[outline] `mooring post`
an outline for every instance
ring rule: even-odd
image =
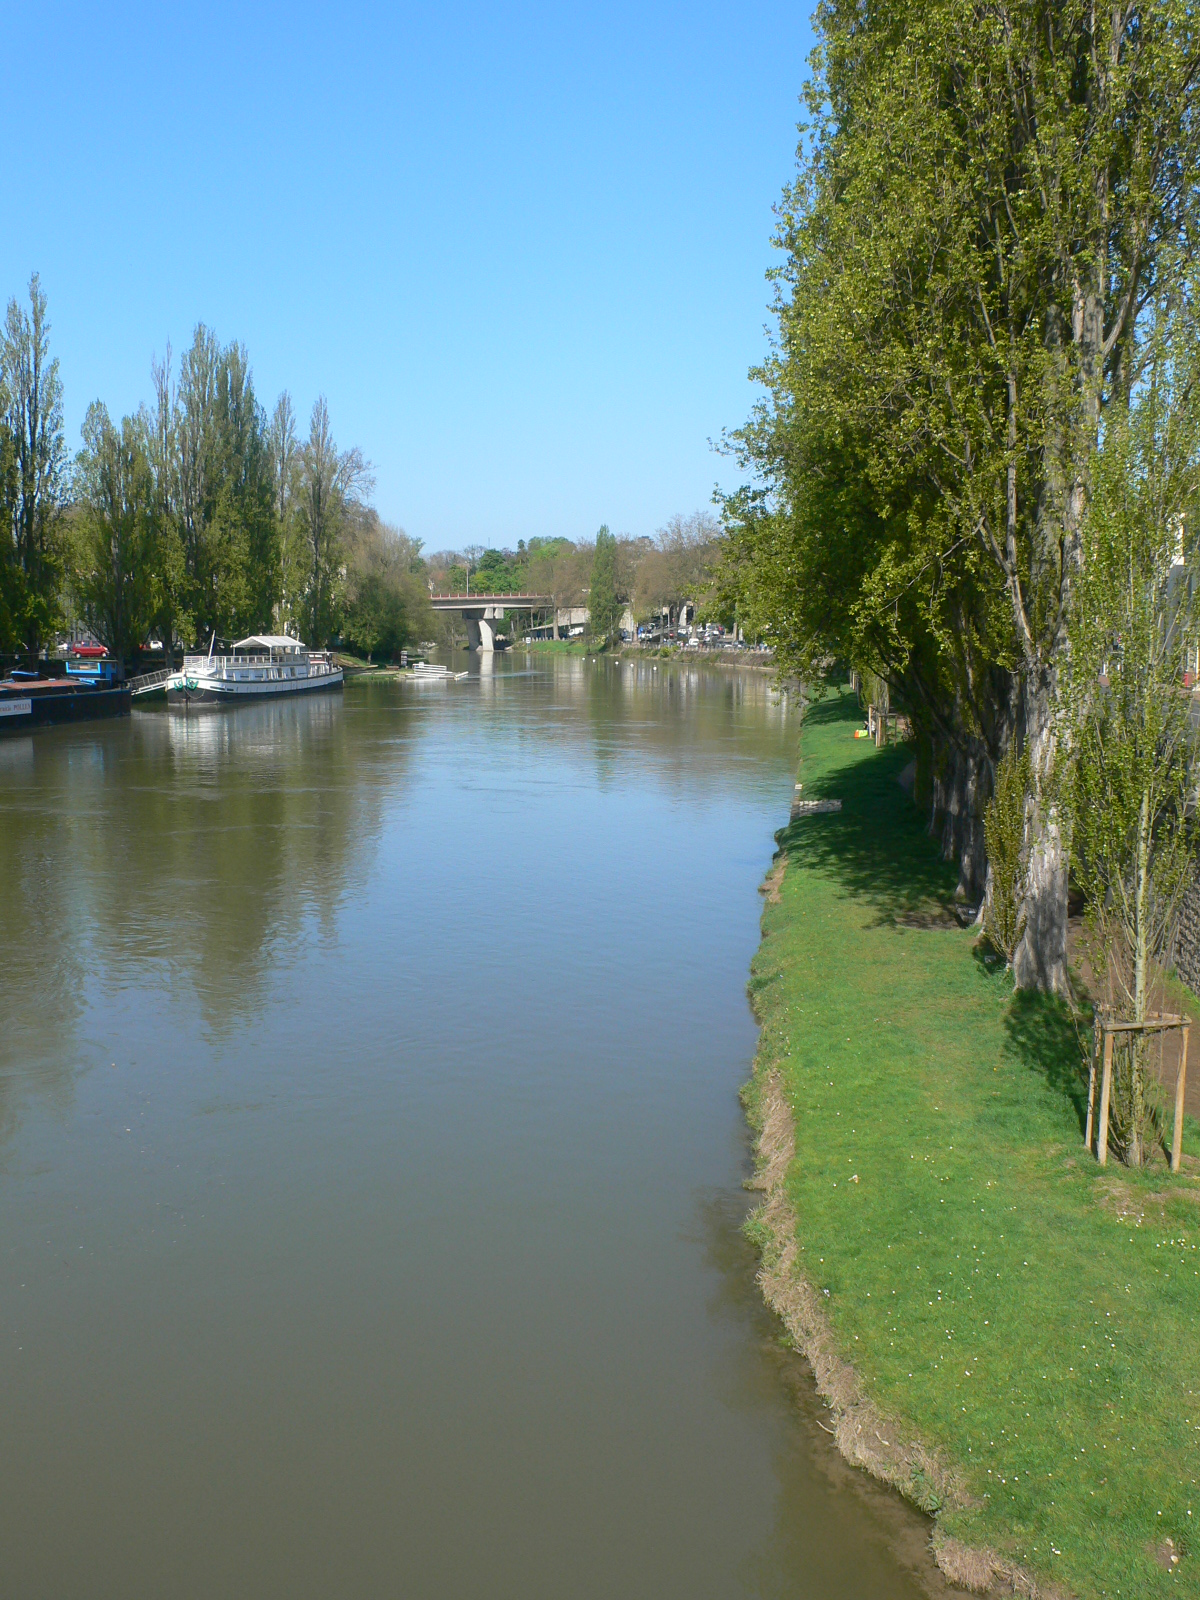
[[[1097,1157],[1099,1165],[1105,1165],[1107,1160],[1108,1131],[1113,1049],[1113,1033],[1105,1026],[1103,1030],[1103,1064],[1100,1103],[1097,1149]]]
[[[1185,1023],[1182,1028],[1182,1044],[1176,1084],[1173,1134],[1170,1166],[1172,1172],[1178,1172],[1181,1162],[1188,1045],[1189,1039],[1189,1026]]]

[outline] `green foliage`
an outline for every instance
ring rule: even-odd
[[[429,633],[433,622],[425,581],[425,563],[421,560],[419,542],[381,523],[375,512],[365,511],[353,518],[346,542],[347,573],[341,616],[341,633],[348,646],[361,652],[367,660],[396,659],[404,646]]]
[[[675,617],[685,602],[708,606],[712,615],[726,616],[713,590],[712,573],[723,539],[723,529],[709,512],[673,516],[654,538],[615,536],[605,526],[595,545],[577,544],[563,537],[519,540],[515,551],[490,549],[443,553],[429,557],[429,571],[439,590],[460,594],[466,589],[469,560],[471,593],[531,593],[549,596],[556,609],[587,605],[597,639],[613,638],[627,603],[640,619],[660,616],[667,609]],[[733,616],[733,602],[729,603],[728,620]]]
[[[660,618],[664,609],[675,614],[688,601],[721,616],[732,615],[732,605],[725,607],[713,590],[713,572],[722,548],[723,529],[710,512],[698,512],[689,517],[674,515],[647,546],[637,552],[628,589],[636,616],[641,620]]]
[[[171,428],[173,452],[168,464],[183,553],[183,586],[179,605],[192,638],[202,640],[214,632],[226,638],[270,626],[280,581],[279,524],[275,509],[275,483],[265,415],[257,401],[244,348],[234,342],[223,349],[212,332],[199,324],[181,364]]]
[[[841,798],[841,813],[797,818],[782,837],[788,863],[778,903],[765,907],[763,943],[753,965],[762,1028],[756,1074],[780,1073],[797,1143],[786,1186],[797,1220],[797,1271],[812,1284],[830,1319],[837,1351],[855,1364],[864,1390],[904,1440],[912,1429],[959,1476],[965,1494],[947,1497],[933,1482],[915,1485],[947,1534],[1022,1564],[1047,1588],[1077,1595],[1165,1596],[1195,1589],[1195,1576],[1158,1567],[1154,1549],[1200,1516],[1189,1471],[1195,1418],[1187,1397],[1200,1390],[1195,1324],[1200,1314],[1200,1236],[1188,1178],[1127,1171],[1117,1205],[1111,1172],[1083,1159],[1084,1079],[1074,1027],[1065,1007],[1041,995],[1015,994],[1005,976],[977,959],[970,933],[915,924],[950,898],[954,880],[895,781],[910,752],[852,739],[858,710],[849,694],[820,701],[805,712],[800,773],[806,796]],[[1197,1151],[1195,1127],[1189,1124],[1186,1149]]]
[[[1028,757],[1012,743],[996,767],[994,794],[986,807],[984,825],[990,877],[983,918],[984,933],[1010,968],[1024,931],[1025,915],[1023,903],[1025,820],[1029,783]]]
[[[92,633],[118,657],[130,658],[146,638],[153,620],[154,604],[153,581],[157,540],[155,483],[151,466],[138,425],[128,417],[116,429],[102,403],[90,405],[83,427],[84,445],[76,459],[74,478],[75,513],[72,544],[72,585],[80,616]]]
[[[870,705],[885,710],[890,709],[890,689],[886,681],[867,665],[857,670],[859,686],[858,695],[861,708],[865,715]]]
[[[1172,244],[1187,226],[1171,174],[1183,149],[1196,161],[1194,18],[1177,0],[1101,15],[1102,39],[1090,37],[1097,14],[1081,0],[1047,14],[986,8],[955,0],[872,9],[837,0],[818,11],[821,45],[808,98],[812,123],[806,162],[779,211],[778,348],[759,374],[769,395],[733,443],[763,483],[725,502],[734,537],[732,572],[761,621],[807,677],[829,653],[911,669],[925,691],[945,702],[947,686],[988,665],[1010,666],[1059,638],[1058,541],[1077,537],[1064,479],[1083,473],[1095,444],[1100,397],[1127,384],[1139,299],[1127,296],[1131,271],[1178,275]],[[1092,296],[1107,349],[1097,353],[1074,310],[1078,295]]]
[[[357,568],[347,554],[371,477],[360,452],[336,450],[323,397],[315,405],[307,442],[298,444],[290,397],[282,394],[270,422],[258,401],[245,349],[235,342],[223,347],[211,330],[199,323],[175,373],[170,353],[153,367],[154,402],[117,426],[100,403],[90,408],[72,482],[76,503],[67,517],[61,381],[49,350],[45,300],[36,274],[30,280],[28,309],[11,300],[0,336],[0,649],[35,649],[54,632],[65,600],[75,617],[121,653],[130,653],[155,633],[169,653],[179,641],[192,644],[288,625],[316,642],[328,642],[347,614],[358,631],[389,652],[425,603],[425,594],[385,574]]]
[[[357,448],[340,453],[333,439],[326,400],[321,395],[313,406],[308,440],[300,451],[297,479],[296,516],[307,569],[303,601],[307,635],[311,642],[330,642],[340,617],[343,595],[343,547],[352,506],[373,481],[370,470]]]
[[[772,640],[780,665],[815,683],[835,658],[870,665],[894,683],[941,754],[996,759],[1020,726],[1031,756],[1034,827],[1046,841],[1034,892],[1057,900],[1030,917],[1030,939],[1045,941],[1065,926],[1065,877],[1049,793],[1053,688],[1063,654],[1090,472],[1104,407],[1123,404],[1137,378],[1139,323],[1155,295],[1178,287],[1200,216],[1197,15],[1183,0],[1098,9],[1082,0],[1051,7],[980,6],[972,0],[904,0],[886,7],[831,0],[815,16],[819,37],[800,172],[779,208],[776,347],[756,375],[767,395],[730,443],[754,479],[724,501],[730,543],[720,582],[741,604],[747,628]],[[1032,967],[1058,981],[1061,957],[1043,949]]]
[[[1168,961],[1180,899],[1193,874],[1194,833],[1189,813],[1197,783],[1197,743],[1190,696],[1182,690],[1183,673],[1200,637],[1194,542],[1185,548],[1184,529],[1193,529],[1200,504],[1200,399],[1197,392],[1190,306],[1176,317],[1176,330],[1153,357],[1129,413],[1110,416],[1093,473],[1092,497],[1084,527],[1084,564],[1077,582],[1071,634],[1071,673],[1063,698],[1064,736],[1072,755],[1069,794],[1075,873],[1087,897],[1091,956],[1105,1002],[1129,1020],[1144,1020],[1153,985]],[[1139,1165],[1153,1133],[1153,1109],[1145,1092],[1144,1045],[1139,1037],[1119,1071],[1116,1116],[1126,1158]]]
[[[616,632],[623,606],[617,587],[617,542],[605,524],[597,533],[588,595],[589,629],[593,638],[602,642],[608,642]]]
[[[524,563],[520,556],[488,547],[483,552],[473,570],[473,583],[480,593],[515,593],[521,591],[524,580]]]
[[[14,651],[23,641],[26,635],[27,591],[24,572],[14,534],[17,493],[15,441],[7,422],[0,417],[0,651]]]
[[[383,574],[371,571],[360,579],[345,604],[341,631],[347,646],[362,653],[368,662],[380,659],[394,659],[411,636],[407,621],[405,598],[401,590],[387,582]]]
[[[59,615],[58,597],[62,573],[61,539],[66,455],[62,415],[62,390],[57,359],[50,357],[46,299],[36,272],[29,281],[29,310],[10,299],[0,341],[0,402],[3,406],[3,445],[0,456],[5,482],[0,504],[6,518],[0,530],[0,627],[6,630],[10,644],[20,643],[33,655],[53,631]]]

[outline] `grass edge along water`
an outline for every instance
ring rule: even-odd
[[[1200,1196],[1197,1127],[1188,1123],[1182,1174],[1099,1167],[1083,1147],[1086,1024],[1055,999],[1012,992],[1011,980],[946,913],[956,881],[898,779],[912,752],[854,740],[859,708],[847,691],[811,703],[804,716],[800,771],[806,799],[840,798],[841,811],[800,816],[780,833],[749,990],[763,1030],[745,1105],[759,1135],[760,1180],[769,1197],[747,1225],[764,1256],[764,1289],[782,1273],[815,1317],[818,1382],[838,1413],[839,1444],[855,1460],[855,1429],[874,1418],[881,1441],[905,1457],[890,1479],[933,1515],[941,1564],[960,1579],[1003,1582],[1010,1592],[1142,1597],[1200,1593]],[[859,1442],[859,1461],[887,1478],[889,1454]],[[780,1159],[779,1105],[789,1123]],[[771,1155],[779,1201],[771,1215]],[[776,1145],[763,1144],[775,1109]]]

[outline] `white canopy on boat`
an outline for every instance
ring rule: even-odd
[[[249,636],[233,645],[234,652],[263,651],[307,652],[307,646],[301,641],[288,636],[274,635]]]

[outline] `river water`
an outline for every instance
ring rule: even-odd
[[[299,1600],[790,1596],[827,1600],[906,1600],[930,1581],[921,1522],[835,1457],[807,1378],[758,1299],[742,1223],[749,1150],[737,1097],[756,1043],[744,985],[758,933],[760,883],[791,796],[797,714],[761,677],[644,664],[503,658],[458,684],[351,683],[344,694],[228,712],[157,712],[0,740],[0,1592],[9,1600]]]

